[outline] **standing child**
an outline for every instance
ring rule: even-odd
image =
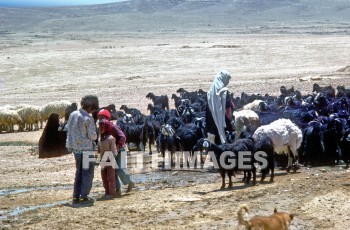
[[[93,199],[88,196],[91,190],[94,174],[94,163],[89,161],[88,167],[83,167],[83,161],[87,158],[82,156],[90,156],[91,152],[95,150],[94,146],[94,142],[97,138],[96,127],[94,120],[90,114],[99,108],[99,104],[97,96],[87,95],[82,98],[81,103],[81,109],[78,110],[71,113],[68,120],[67,125],[67,133],[66,146],[69,151],[74,153],[76,169],[75,175],[73,197],[73,204],[93,201]]]
[[[98,148],[101,155],[101,159],[107,160],[107,162],[111,162],[111,158],[117,157],[118,152],[116,144],[116,139],[112,135],[113,124],[107,120],[103,119],[99,121],[99,129],[101,137],[99,139]],[[113,167],[113,164],[105,167],[103,161],[101,161],[101,175],[105,191],[105,195],[101,198],[108,199],[112,199],[116,197],[116,192],[115,173],[116,163]],[[114,155],[109,156],[105,156],[104,157],[105,153],[111,153]]]
[[[122,159],[123,161],[126,156],[122,155],[122,150],[126,150],[124,148],[126,140],[126,138],[123,132],[119,126],[115,124],[112,123],[112,131],[111,135],[115,138],[118,151],[118,155],[117,155],[116,159],[118,166],[118,167],[115,174],[115,180],[117,193],[117,197],[121,197],[121,184],[120,179],[124,185],[128,185],[126,192],[129,192],[134,188],[135,184],[131,179],[131,177],[122,164]],[[100,120],[105,119],[109,121],[111,117],[109,111],[105,109],[101,109],[103,110],[100,110],[97,116],[98,120]]]

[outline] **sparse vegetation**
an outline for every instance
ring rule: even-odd
[[[102,49],[115,49],[117,47],[113,46],[109,45],[110,46],[103,46]]]
[[[0,146],[35,146],[39,144],[37,143],[36,143],[25,141],[3,141],[5,142],[0,142]]]
[[[214,45],[209,48],[238,48],[241,46],[233,45]]]

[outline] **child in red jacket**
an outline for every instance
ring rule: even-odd
[[[116,197],[116,189],[115,176],[116,162],[114,157],[117,157],[118,151],[116,144],[116,140],[111,133],[113,124],[109,121],[104,119],[99,121],[99,129],[101,136],[98,143],[98,149],[101,155],[101,176],[103,184],[105,191],[105,195],[101,198],[108,199],[112,199]],[[111,165],[105,165],[106,163]]]

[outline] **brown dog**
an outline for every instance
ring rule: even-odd
[[[285,212],[279,212],[275,209],[273,214],[270,216],[257,216],[252,218],[248,221],[243,220],[243,210],[245,210],[248,214],[249,210],[248,205],[244,204],[239,207],[239,208],[237,212],[239,224],[244,226],[249,230],[288,230],[288,228],[295,215],[293,214],[289,214]]]

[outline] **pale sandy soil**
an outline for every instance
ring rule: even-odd
[[[280,85],[293,86],[305,93],[310,92],[313,83],[350,86],[350,72],[336,72],[340,68],[350,65],[350,36],[278,35],[177,34],[106,34],[102,36],[87,34],[43,38],[29,34],[5,35],[0,38],[2,47],[0,61],[0,86],[1,90],[0,105],[25,103],[41,106],[50,101],[64,99],[78,102],[83,95],[90,93],[97,94],[102,104],[115,103],[117,107],[123,104],[138,108],[145,112],[148,101],[145,96],[150,90],[156,94],[173,94],[180,86],[190,90],[208,89],[215,73],[221,69],[226,69],[232,73],[233,78],[229,85],[230,90],[238,95],[243,91],[250,93],[267,93],[278,95]],[[298,174],[288,174],[277,170],[276,182],[244,187],[239,174],[233,189],[220,191],[220,177],[214,172],[172,172],[146,168],[144,172],[131,169],[138,187],[131,194],[112,201],[96,201],[92,207],[73,207],[69,205],[74,177],[74,161],[71,155],[53,159],[38,159],[34,148],[27,143],[38,143],[42,131],[18,133],[0,134],[0,150],[0,228],[59,229],[85,228],[158,229],[233,229],[237,227],[236,210],[240,204],[247,203],[253,208],[249,218],[256,214],[269,215],[274,208],[298,214],[290,229],[348,229],[350,222],[348,214],[350,210],[349,199],[350,172],[342,167],[302,168]],[[96,199],[104,194],[99,171],[96,167],[94,187],[91,192]],[[310,76],[320,80],[302,81],[298,79]],[[23,143],[28,146],[18,146]]]
[[[278,94],[280,85],[294,86],[306,93],[311,91],[313,82],[300,82],[298,78],[308,76],[322,76],[321,81],[316,82],[322,85],[329,84],[337,85],[349,83],[349,75],[335,71],[350,64],[350,36],[280,35],[238,35],[216,34],[116,34],[93,35],[89,34],[43,38],[28,34],[21,35],[9,35],[0,41],[5,44],[15,44],[1,50],[0,67],[0,85],[2,94],[0,105],[25,103],[39,105],[55,100],[64,99],[79,102],[82,96],[89,93],[97,94],[100,98],[101,104],[114,103],[118,106],[125,104],[145,110],[149,101],[144,96],[149,92],[172,95],[180,86],[190,90],[208,89],[215,74],[222,69],[230,71],[233,78],[228,88],[238,96],[242,91],[250,93],[263,93]]]

